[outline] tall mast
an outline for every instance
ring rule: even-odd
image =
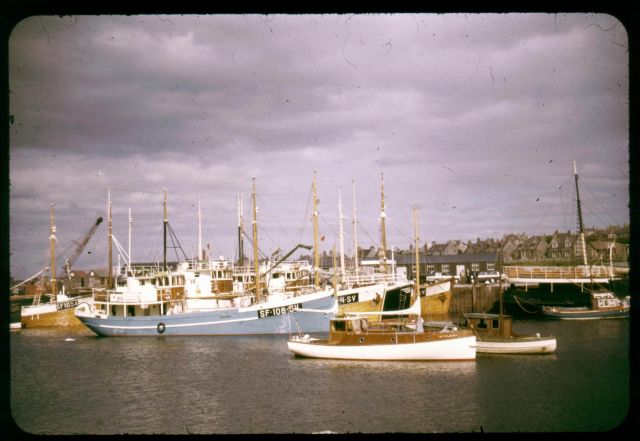
[[[167,198],[166,189],[163,189],[164,196],[163,205],[163,263],[164,271],[167,271],[167,221],[168,223],[167,214]]]
[[[576,163],[577,162],[573,161],[575,182],[576,190],[577,210],[578,218],[579,234],[581,243],[581,248],[583,257],[583,261],[584,265],[588,265],[587,259],[585,238],[584,235],[584,228],[582,214],[580,196],[579,197],[578,177]]]
[[[197,257],[199,261],[203,260],[202,251],[202,247],[201,228],[202,230],[201,223],[201,217],[202,219],[201,210],[201,204],[200,197],[198,197],[198,250]]]
[[[243,210],[241,193],[238,193],[238,262],[240,266],[244,266],[244,240],[243,235],[244,237],[243,216]]]
[[[344,246],[343,229],[343,218],[344,218],[342,210],[341,197],[341,189],[339,185],[339,199],[338,203],[339,215],[339,231],[340,263],[341,275],[344,280],[345,274]]]
[[[256,198],[255,177],[252,177],[252,197],[253,219],[252,225],[253,229],[253,253],[254,261],[255,283],[255,297],[256,303],[261,303],[260,279],[259,266],[258,240],[257,235],[257,217]]]
[[[414,296],[414,302],[421,302],[420,297],[420,272],[419,249],[418,214],[416,205],[414,205],[413,208],[414,232],[415,243],[414,247],[415,249],[415,253],[416,271],[415,276],[416,280]]]
[[[128,226],[129,226],[128,231],[128,251],[129,271],[131,275],[133,275],[132,270],[132,265],[131,244],[131,233],[133,221],[133,219],[131,215],[131,208],[129,208],[128,213],[129,213]]]
[[[499,308],[499,315],[501,319],[503,315],[503,299],[502,278],[502,274],[499,274],[499,301],[500,299]],[[500,256],[500,271],[502,272],[503,265],[502,256],[502,251],[503,250],[499,249],[498,252]]]
[[[316,171],[314,171],[313,183],[312,187],[313,199],[313,217],[314,239],[314,285],[319,286],[320,285],[319,276],[319,261],[318,224],[318,205],[317,194],[316,175]]]
[[[336,259],[336,255],[335,244],[332,248],[333,268],[333,286],[334,296],[337,300],[337,290],[338,292],[337,283],[337,276]]]
[[[357,229],[356,224],[357,226],[356,214],[355,191],[355,183],[353,179],[352,181],[353,205],[353,228],[354,250],[354,268],[357,274],[358,270],[358,250],[357,233]]]
[[[52,202],[50,205],[50,243],[51,265],[51,301],[54,303],[57,289],[56,273],[55,266],[55,235],[56,229],[54,221],[54,205]]]
[[[387,263],[386,252],[387,248],[386,235],[386,227],[385,220],[386,216],[385,212],[384,191],[384,180],[382,172],[381,174],[381,213],[380,217],[381,227],[381,248],[379,253],[382,272],[386,274],[387,270]]]
[[[112,210],[110,192],[110,187],[108,190],[108,265],[107,284],[108,288],[112,288]]]

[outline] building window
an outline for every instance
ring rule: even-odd
[[[444,275],[448,275],[449,273],[449,264],[442,264],[441,267],[442,272]]]
[[[435,270],[435,266],[433,265],[426,265],[426,270],[429,274],[429,272],[434,272]]]
[[[478,263],[472,263],[471,266],[471,270],[474,271],[480,271],[480,264]]]
[[[490,271],[494,271],[495,269],[495,264],[493,263],[487,263],[487,270]]]

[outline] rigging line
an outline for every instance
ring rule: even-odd
[[[363,231],[367,237],[368,237],[372,244],[377,244],[379,243],[379,239],[373,239],[370,235],[365,227],[358,221],[357,223],[359,230],[357,231]]]
[[[305,208],[303,220],[302,225],[298,239],[297,243],[301,243],[304,232],[307,222],[311,222],[312,218],[310,210],[310,206],[312,201],[312,184],[308,190],[308,194],[306,200],[307,200],[307,204]]]
[[[538,235],[541,234],[542,226],[549,213],[554,201],[556,200],[560,203],[562,212],[562,206],[565,198],[560,196],[566,195],[565,188],[570,182],[570,178],[566,178],[561,184],[556,187],[556,191],[551,195],[551,203],[546,205],[546,210],[543,215],[538,224],[534,230],[534,235]]]
[[[599,206],[606,212],[609,216],[613,224],[617,223],[613,217],[604,205],[596,198],[595,194],[591,192],[591,190],[587,187],[585,187],[586,189]],[[603,224],[605,224],[603,220],[599,218]],[[591,212],[594,214],[596,213]]]
[[[269,220],[273,221],[280,228],[282,233],[287,234],[286,230],[284,228],[277,218],[272,212],[269,207],[269,204],[265,201],[263,197],[258,195],[257,198],[257,202],[258,206],[263,207],[263,211],[271,218],[267,220]]]
[[[180,258],[178,254],[177,249],[180,249],[183,255],[185,260],[187,260],[188,259],[180,243],[169,222],[167,220],[167,225],[169,230],[170,236],[173,245],[174,253],[175,251],[177,261],[180,261]],[[176,241],[178,243],[178,247],[175,246]],[[174,241],[175,238],[175,243]]]

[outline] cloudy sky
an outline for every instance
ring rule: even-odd
[[[54,202],[60,265],[100,215],[106,218],[107,194],[111,188],[114,236],[127,249],[128,209],[132,210],[132,253],[134,261],[162,260],[162,189],[167,191],[169,221],[187,257],[197,254],[198,221],[197,206],[201,200],[203,244],[209,244],[214,256],[237,257],[237,198],[242,193],[247,231],[251,214],[251,179],[255,176],[258,204],[259,246],[262,252],[288,251],[299,243],[312,244],[311,183],[317,171],[322,250],[329,251],[338,238],[338,193],[342,194],[346,254],[352,254],[353,182],[355,187],[359,245],[379,245],[380,183],[384,174],[388,245],[406,249],[412,239],[412,205],[419,206],[421,242],[498,237],[511,232],[541,234],[576,228],[572,161],[577,160],[586,227],[629,223],[629,92],[627,31],[614,16],[603,14],[524,14],[237,15],[41,16],[27,18],[14,28],[9,43],[10,127],[10,260],[12,277],[29,277],[48,263],[49,207]],[[75,268],[101,268],[107,264],[107,230],[104,222],[78,260]]]

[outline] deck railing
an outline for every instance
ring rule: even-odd
[[[564,267],[560,266],[504,266],[503,271],[507,279],[579,279],[608,278],[613,277],[610,267],[602,265],[587,266],[582,265],[580,266],[568,266]]]

